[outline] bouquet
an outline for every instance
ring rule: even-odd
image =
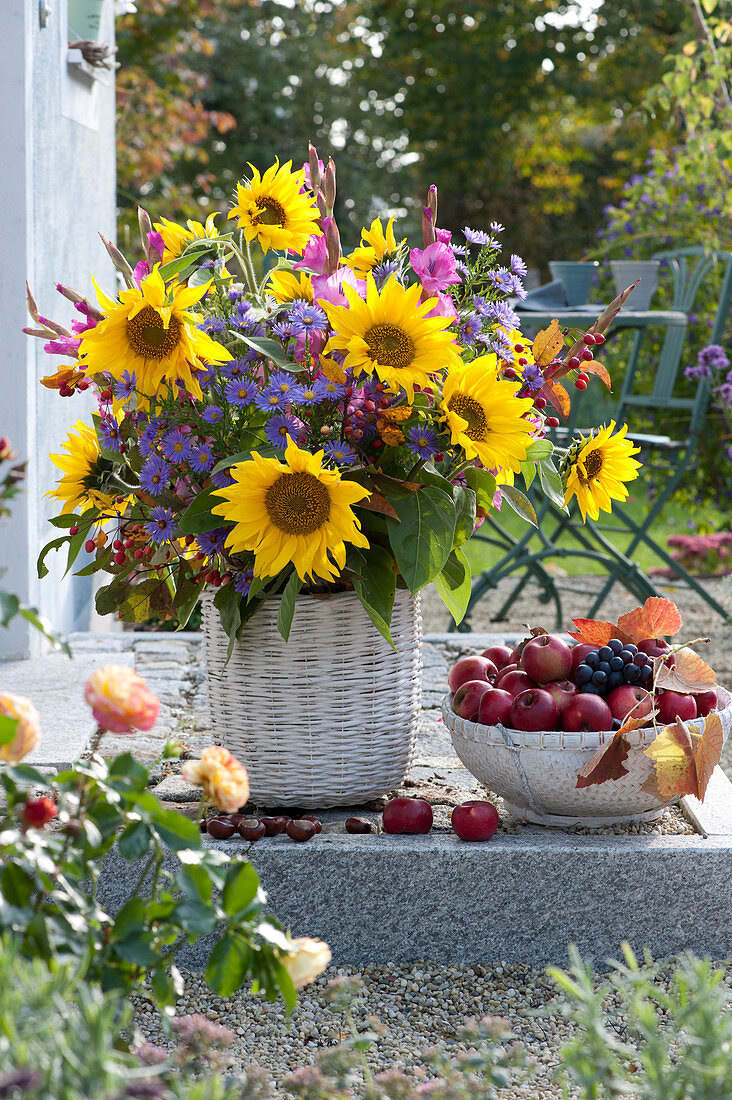
[[[68,328],[41,315],[29,290],[30,334],[46,339],[45,350],[68,361],[40,381],[67,398],[91,388],[99,406],[90,421],[78,420],[53,460],[63,474],[50,494],[60,511],[50,522],[62,532],[41,551],[39,573],[49,550],[67,547],[69,569],[84,548],[92,556],[79,573],[106,571],[112,580],[96,593],[97,609],[133,621],[174,617],[183,628],[204,590],[215,590],[214,602],[232,644],[265,598],[280,597],[278,626],[287,640],[298,595],[354,589],[375,627],[388,639],[396,587],[417,592],[432,581],[456,620],[463,618],[472,580],[463,547],[487,514],[508,506],[533,523],[536,511],[516,481],[535,482],[561,508],[575,496],[584,517],[627,497],[626,482],[637,476],[635,449],[613,423],[560,450],[544,436],[570,409],[565,377],[584,390],[592,372],[611,382],[591,350],[623,302],[618,297],[588,333],[570,339],[555,322],[529,345],[510,302],[524,297],[525,263],[515,254],[502,263],[499,223],[486,232],[465,228],[459,239],[437,223],[437,188],[431,187],[422,218],[422,247],[409,247],[391,219],[374,218],[355,249],[344,255],[335,216],[336,174],[332,159],[325,166],[314,148],[300,171],[280,162],[239,182],[232,207],[220,222],[155,223],[140,211],[142,256],[134,267],[111,243],[104,241],[125,286],[116,297],[97,288],[97,304],[62,284],[57,289],[80,315]]]

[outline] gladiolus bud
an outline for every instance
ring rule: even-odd
[[[128,262],[119,250],[100,233],[100,237],[115,267],[122,275],[128,288],[136,287],[133,270]]]
[[[29,799],[26,803],[23,809],[23,821],[28,827],[41,828],[56,816],[58,812],[55,804],[52,799],[44,796],[36,799]]]
[[[33,320],[39,323],[39,312],[37,304],[30,290],[28,283],[26,281],[27,301],[27,309]]]
[[[309,159],[310,179],[311,189],[315,192],[319,191],[321,180],[320,165],[317,150],[312,143],[309,143]]]
[[[341,257],[341,245],[339,233],[335,220],[331,217],[326,232],[326,243],[328,258],[328,274],[333,274],[338,271]]]
[[[153,231],[153,226],[149,214],[142,207],[138,207],[138,222],[143,249],[145,250],[146,258],[150,261],[149,248],[149,236]]]
[[[427,203],[432,213],[432,219],[433,225],[436,225],[437,221],[438,200],[437,199],[437,186],[433,184],[429,186]]]
[[[323,181],[323,190],[325,198],[328,215],[332,215],[334,207],[336,195],[336,169],[333,159],[329,158],[325,171]]]
[[[428,206],[423,207],[422,224],[423,239],[425,247],[428,247],[436,241],[434,225],[432,218],[432,209]]]

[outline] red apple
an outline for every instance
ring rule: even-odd
[[[607,703],[600,696],[589,693],[582,693],[576,695],[567,706],[563,712],[562,717],[565,731],[574,732],[599,731],[608,731],[612,729],[613,715]]]
[[[388,802],[383,811],[383,825],[385,833],[394,834],[425,834],[429,832],[433,821],[433,814],[429,803],[423,800],[405,797],[398,797]]]
[[[569,680],[561,680],[559,681],[553,681],[542,685],[543,689],[549,693],[555,701],[561,714],[565,707],[578,692],[576,684]]]
[[[694,694],[693,698],[695,699],[697,708],[697,716],[705,716],[717,708],[718,702],[716,689],[711,689],[702,693]]]
[[[513,670],[501,678],[500,685],[501,690],[505,690],[515,697],[521,692],[538,686],[535,681],[524,672],[520,670]]]
[[[498,671],[494,663],[481,656],[466,656],[459,659],[451,669],[448,679],[450,691],[454,694],[460,686],[469,681],[479,680],[492,683],[497,675]]]
[[[598,648],[598,646],[587,643],[579,643],[571,648],[572,659],[571,672],[574,672],[579,664],[583,662],[585,656],[589,653]]]
[[[508,646],[497,645],[491,646],[484,650],[481,655],[495,664],[499,672],[511,662],[511,651]]]
[[[504,676],[513,671],[520,671],[519,666],[515,662],[511,662],[499,671],[493,686],[496,687],[500,685],[500,683]]]
[[[648,691],[636,685],[627,684],[618,687],[611,691],[607,699],[613,717],[622,721],[627,717],[638,718],[644,717],[650,714],[654,708],[654,699]]]
[[[637,643],[638,650],[645,653],[650,657],[662,657],[670,648],[667,642],[661,638],[654,638],[650,639],[644,639]],[[671,654],[664,663],[670,667],[674,665],[675,661],[675,655]]]
[[[455,832],[461,839],[469,841],[483,841],[491,839],[497,830],[499,822],[499,816],[495,806],[488,801],[470,800],[452,809],[451,820],[452,826]]]
[[[658,700],[659,721],[669,724],[675,722],[677,718],[686,721],[697,717],[697,706],[693,695],[684,694],[668,690],[660,693]]]
[[[566,679],[572,668],[572,653],[570,647],[561,639],[552,635],[539,635],[528,642],[523,651],[521,657],[522,666],[526,673],[539,683]]]
[[[485,681],[472,680],[461,685],[454,694],[452,702],[453,711],[460,717],[472,722],[477,719],[479,703],[483,694],[491,689],[491,684]]]
[[[559,706],[548,692],[537,687],[523,691],[514,698],[510,713],[511,728],[524,731],[550,731],[556,728],[559,720]]]
[[[499,722],[505,725],[510,725],[509,718],[513,697],[509,692],[498,688],[494,688],[484,692],[479,703],[477,721],[482,724],[493,725]]]

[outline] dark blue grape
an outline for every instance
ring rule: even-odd
[[[649,664],[649,658],[644,652],[638,652],[633,658],[633,663],[642,668]]]
[[[638,649],[636,645],[632,643],[625,643],[624,649],[630,652],[634,656],[638,653]]]
[[[612,669],[608,660],[601,660],[597,666],[597,671],[601,671],[608,675]]]
[[[579,686],[590,681],[593,671],[591,667],[584,663],[580,663],[575,670],[575,683]]]
[[[596,686],[602,688],[607,684],[608,676],[606,672],[599,669],[593,673],[591,682]]]
[[[624,667],[625,663],[621,656],[617,655],[612,657],[609,663],[611,672],[620,670]]]
[[[611,671],[608,678],[608,687],[612,689],[619,686],[623,683],[623,672],[619,670]]]
[[[644,686],[651,682],[653,675],[653,671],[651,665],[645,665],[641,670],[641,682]]]
[[[619,654],[623,648],[623,643],[618,639],[613,638],[608,641],[607,646],[612,650],[615,655]]]
[[[629,664],[633,662],[634,654],[626,647],[620,652],[619,656],[625,664]]]
[[[583,693],[600,694],[600,689],[591,683],[587,683],[582,685],[579,689],[579,693]]]
[[[601,662],[609,661],[612,657],[614,653],[611,647],[607,645],[605,645],[598,650],[599,658]]]
[[[590,666],[590,668],[595,669],[597,668],[600,659],[597,651],[590,651],[584,658],[584,663]]]
[[[638,682],[641,677],[641,669],[636,665],[631,663],[624,668],[623,676],[626,682],[632,684]]]

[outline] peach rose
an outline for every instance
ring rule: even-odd
[[[298,989],[314,980],[325,970],[331,961],[332,955],[329,947],[325,942],[307,937],[301,937],[293,941],[292,945],[293,949],[292,953],[281,956],[281,963],[289,975],[294,985]]]
[[[160,701],[147,687],[145,681],[130,667],[107,665],[94,672],[87,682],[85,688],[85,698],[100,728],[115,733],[132,733],[135,729],[150,730],[157,719]]]
[[[7,692],[0,692],[0,715],[17,720],[17,724],[12,741],[5,744],[0,744],[0,760],[12,764],[18,762],[35,748],[39,743],[41,738],[39,714],[29,699]]]
[[[249,795],[249,784],[246,770],[236,758],[221,746],[209,746],[202,751],[200,760],[185,762],[182,768],[183,778],[194,785],[202,787],[206,795],[221,810],[226,813],[234,813],[247,802]]]

